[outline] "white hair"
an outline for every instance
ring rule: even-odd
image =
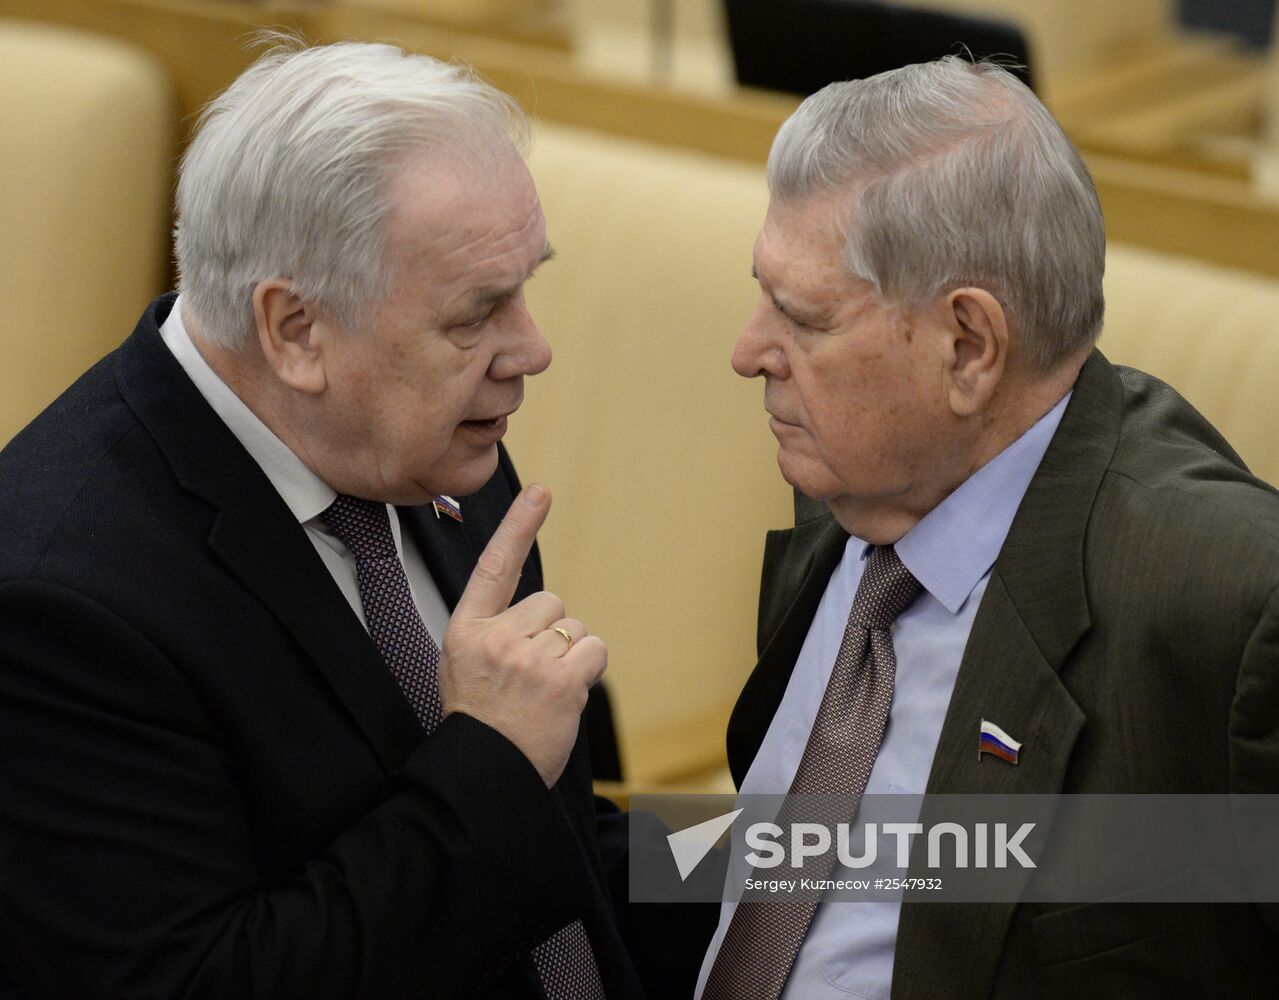
[[[908,66],[862,80],[832,84],[807,99],[779,131],[768,161],[769,192],[780,201],[848,191],[851,199],[846,225],[845,261],[854,275],[872,284],[884,299],[904,307],[919,306],[954,288],[970,285],[990,290],[1007,309],[1030,366],[1043,373],[1098,337],[1103,319],[1104,230],[1099,202],[1088,169],[1053,117],[1026,86],[998,65],[950,56],[931,63]]]
[[[386,253],[387,218],[393,207],[388,189],[407,157],[440,151],[481,153],[512,145],[527,148],[528,124],[515,102],[463,68],[382,44],[346,43],[306,49],[295,39],[274,35],[280,41],[205,108],[179,171],[175,244],[182,296],[202,335],[225,348],[239,349],[255,337],[252,291],[261,280],[286,277],[299,295],[348,327],[357,325],[390,291],[395,270]]]

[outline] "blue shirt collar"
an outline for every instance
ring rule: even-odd
[[[979,582],[993,566],[1026,491],[1059,424],[1072,393],[1068,393],[1018,439],[973,474],[896,543],[896,550],[902,561],[925,589],[952,614],[957,613]],[[862,559],[868,554],[871,546],[863,542]]]

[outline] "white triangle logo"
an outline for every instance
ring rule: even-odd
[[[667,839],[682,881],[686,880],[714,845],[744,809],[738,809],[731,812],[668,835]]]

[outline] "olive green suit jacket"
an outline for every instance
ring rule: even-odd
[[[1253,477],[1224,439],[1173,389],[1142,373],[1111,365],[1096,351],[1080,373],[1071,401],[998,555],[968,640],[927,785],[927,793],[1279,793],[1279,493]],[[1134,903],[928,903],[907,899],[900,919],[892,993],[894,1000],[1073,997],[1246,997],[1279,995],[1279,913],[1274,906]],[[728,736],[730,764],[740,785],[780,702],[817,606],[848,537],[824,506],[799,498],[795,528],[768,534],[757,632],[760,657],[731,718]],[[994,719],[1024,742],[1018,767],[979,765],[975,739],[982,717]]]

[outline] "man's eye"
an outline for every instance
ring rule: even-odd
[[[773,310],[791,327],[800,330],[806,330],[810,329],[809,325],[794,317],[791,313],[787,312],[777,300],[770,298]]]
[[[492,309],[477,317],[452,324],[452,328],[460,330],[473,330],[484,324],[492,316]]]
[[[789,326],[797,330],[804,331],[809,331],[813,329],[810,325],[798,319],[792,315],[780,309],[779,312]]]

